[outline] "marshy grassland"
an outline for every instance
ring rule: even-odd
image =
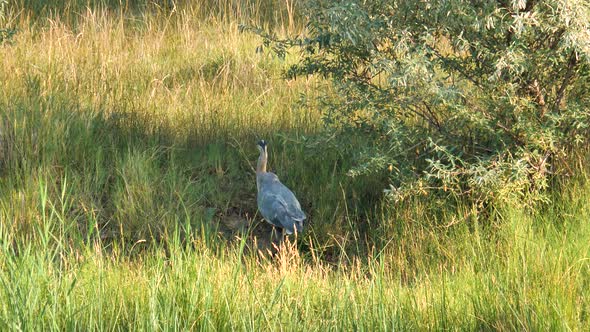
[[[581,165],[573,165],[581,175],[565,182],[549,195],[552,201],[533,210],[523,209],[517,202],[495,207],[483,215],[468,203],[449,204],[420,196],[397,204],[379,200],[386,183],[380,178],[351,178],[345,175],[353,161],[345,152],[328,147],[311,147],[309,138],[322,132],[322,114],[311,104],[298,102],[302,97],[331,87],[318,77],[282,80],[281,69],[298,58],[296,53],[281,59],[256,51],[261,41],[256,35],[238,32],[239,23],[257,24],[279,35],[296,34],[304,28],[297,18],[297,1],[206,0],[181,5],[164,1],[138,5],[127,1],[13,1],[7,2],[0,26],[17,27],[17,33],[0,50],[0,330],[412,330],[586,330],[590,324],[590,185]],[[297,195],[309,217],[309,228],[293,243],[288,243],[275,255],[262,254],[270,231],[257,213],[255,176],[256,140],[263,138],[269,142],[270,167]]]

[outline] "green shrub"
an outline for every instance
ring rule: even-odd
[[[344,139],[330,139],[344,151],[353,153],[358,163],[348,172],[350,176],[390,174],[390,181],[382,189],[393,199],[402,200],[411,195],[437,193],[447,197],[466,197],[480,203],[518,199],[530,203],[544,199],[543,192],[552,176],[567,174],[572,152],[586,146],[590,121],[590,94],[587,89],[590,76],[590,5],[586,0],[568,1],[513,1],[479,2],[455,0],[438,2],[426,1],[334,1],[312,0],[303,5],[308,28],[305,35],[287,39],[280,39],[259,29],[251,29],[264,37],[264,44],[280,56],[295,48],[302,52],[300,61],[286,69],[285,76],[289,79],[310,75],[321,75],[330,79],[335,89],[314,100],[324,109],[331,138],[335,134]]]

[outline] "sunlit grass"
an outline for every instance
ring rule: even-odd
[[[370,256],[367,263],[354,262],[336,267],[302,254],[294,247],[284,247],[280,254],[272,258],[244,255],[239,246],[213,253],[194,232],[188,241],[179,240],[178,233],[170,234],[159,246],[138,242],[125,249],[117,245],[104,248],[98,240],[79,246],[65,236],[68,226],[59,222],[60,212],[49,207],[43,218],[58,229],[46,230],[42,227],[32,231],[41,242],[12,246],[9,234],[4,226],[0,230],[3,255],[0,259],[3,300],[0,304],[0,325],[9,329],[71,328],[84,329],[281,329],[289,330],[334,328],[384,330],[397,328],[410,330],[447,328],[531,330],[582,329],[587,323],[588,302],[584,286],[589,275],[590,234],[587,221],[590,216],[587,191],[578,191],[571,205],[560,205],[543,216],[528,216],[517,210],[506,211],[501,226],[493,232],[482,230],[471,232],[466,225],[455,226],[451,233],[455,243],[443,249],[449,262],[436,262],[422,244],[417,243],[424,266],[414,269],[415,276],[409,280],[400,278],[399,270],[391,256],[376,254]]]
[[[476,214],[469,204],[446,205],[420,198],[395,206],[362,207],[368,195],[378,196],[386,184],[377,179],[349,179],[345,175],[351,157],[329,147],[309,147],[307,138],[322,133],[321,116],[318,108],[297,103],[302,93],[311,94],[326,87],[319,78],[304,78],[288,82],[280,79],[281,67],[297,58],[295,53],[283,60],[255,51],[260,42],[255,36],[238,33],[238,23],[257,22],[280,34],[300,32],[291,2],[208,1],[178,4],[165,2],[142,7],[119,1],[57,3],[54,11],[43,9],[43,2],[15,1],[2,23],[19,28],[13,40],[0,46],[0,265],[0,330],[321,330],[425,330],[429,329],[582,330],[588,325],[590,304],[585,294],[590,276],[590,196],[587,180],[573,181],[564,193],[555,193],[553,203],[536,212],[518,210],[518,206],[499,206],[489,215]],[[275,256],[257,253],[252,237],[264,242],[269,234],[256,210],[254,173],[255,142],[262,137],[270,142],[270,166],[296,193],[309,216],[310,230]],[[244,227],[227,230],[228,219]]]

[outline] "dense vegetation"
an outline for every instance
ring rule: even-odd
[[[332,134],[340,138],[333,141],[343,149],[357,154],[358,165],[349,171],[353,176],[378,173],[390,165],[392,185],[387,192],[397,201],[411,195],[436,193],[443,196],[497,203],[515,198],[531,202],[541,200],[550,178],[572,173],[569,164],[587,150],[590,122],[590,101],[587,91],[590,80],[590,4],[586,1],[552,1],[486,2],[454,1],[434,2],[373,0],[369,1],[311,1],[305,3],[307,29],[303,35],[288,39],[281,39],[260,29],[256,30],[280,57],[287,49],[298,47],[302,52],[302,58],[287,70],[286,77],[291,79],[307,75],[320,75],[330,78],[338,93],[324,92],[319,98]]]
[[[582,329],[589,324],[587,286],[590,281],[590,188],[585,174],[588,101],[587,28],[582,3],[568,23],[574,33],[559,32],[561,20],[551,21],[552,14],[515,3],[513,16],[482,7],[483,17],[466,12],[459,24],[440,15],[447,7],[389,8],[379,1],[358,3],[313,1],[304,4],[318,15],[306,17],[301,3],[239,0],[186,2],[54,1],[0,1],[0,317],[0,330],[68,329],[162,330],[183,329],[299,330],[476,329]],[[256,212],[254,172],[255,142],[262,137],[270,142],[270,166],[298,195],[311,224],[304,235],[272,257],[255,251],[267,248],[269,229]],[[502,47],[486,54],[487,39],[474,46],[468,37],[482,18]],[[258,28],[275,52],[261,51],[259,36],[238,31],[240,24]],[[489,66],[512,52],[531,54],[532,64],[512,56],[489,73]],[[404,49],[393,49],[387,30],[400,39],[407,31],[420,39],[404,39]],[[412,18],[438,24],[439,30],[420,31],[424,26],[407,24]],[[481,187],[470,186],[480,174],[498,175]],[[384,199],[383,190],[393,185],[404,199]],[[558,30],[543,30],[526,19],[555,23]],[[551,52],[543,49],[559,38],[568,38]],[[453,37],[464,27],[464,42],[457,44]],[[488,199],[499,188],[506,194],[502,199]],[[522,13],[522,34],[512,27]],[[462,1],[444,2],[457,12]],[[550,36],[534,45],[538,33]],[[440,37],[436,43],[426,37],[426,32]],[[546,169],[533,163],[545,157]],[[288,47],[304,45],[302,54]],[[542,106],[536,86],[544,93]],[[524,173],[511,173],[516,164]]]

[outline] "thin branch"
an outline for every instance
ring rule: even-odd
[[[565,91],[570,82],[571,79],[574,73],[574,69],[577,64],[577,57],[575,51],[572,51],[568,63],[567,71],[565,75],[564,79],[558,91],[556,100],[554,106],[554,110],[557,111],[565,94]]]
[[[413,113],[419,116],[425,120],[432,126],[436,128],[440,133],[441,129],[440,124],[437,123],[435,119],[433,119],[427,115],[408,105],[408,107],[407,108]]]
[[[445,57],[441,54],[435,49],[427,45],[426,46],[432,53],[433,54],[443,62],[450,65],[454,69],[460,73],[465,78],[470,81],[474,84],[479,88],[483,90],[483,87],[480,82],[479,82],[470,75],[459,65],[458,65],[446,57]]]
[[[525,144],[523,140],[514,133],[512,129],[508,128],[499,122],[498,123],[497,121],[496,126],[501,129],[507,134],[520,146],[524,146]]]
[[[440,132],[442,130],[440,121],[438,119],[436,116],[436,115],[431,108],[426,102],[423,102],[423,104],[427,111],[430,115],[433,120],[436,124],[436,126]]]

